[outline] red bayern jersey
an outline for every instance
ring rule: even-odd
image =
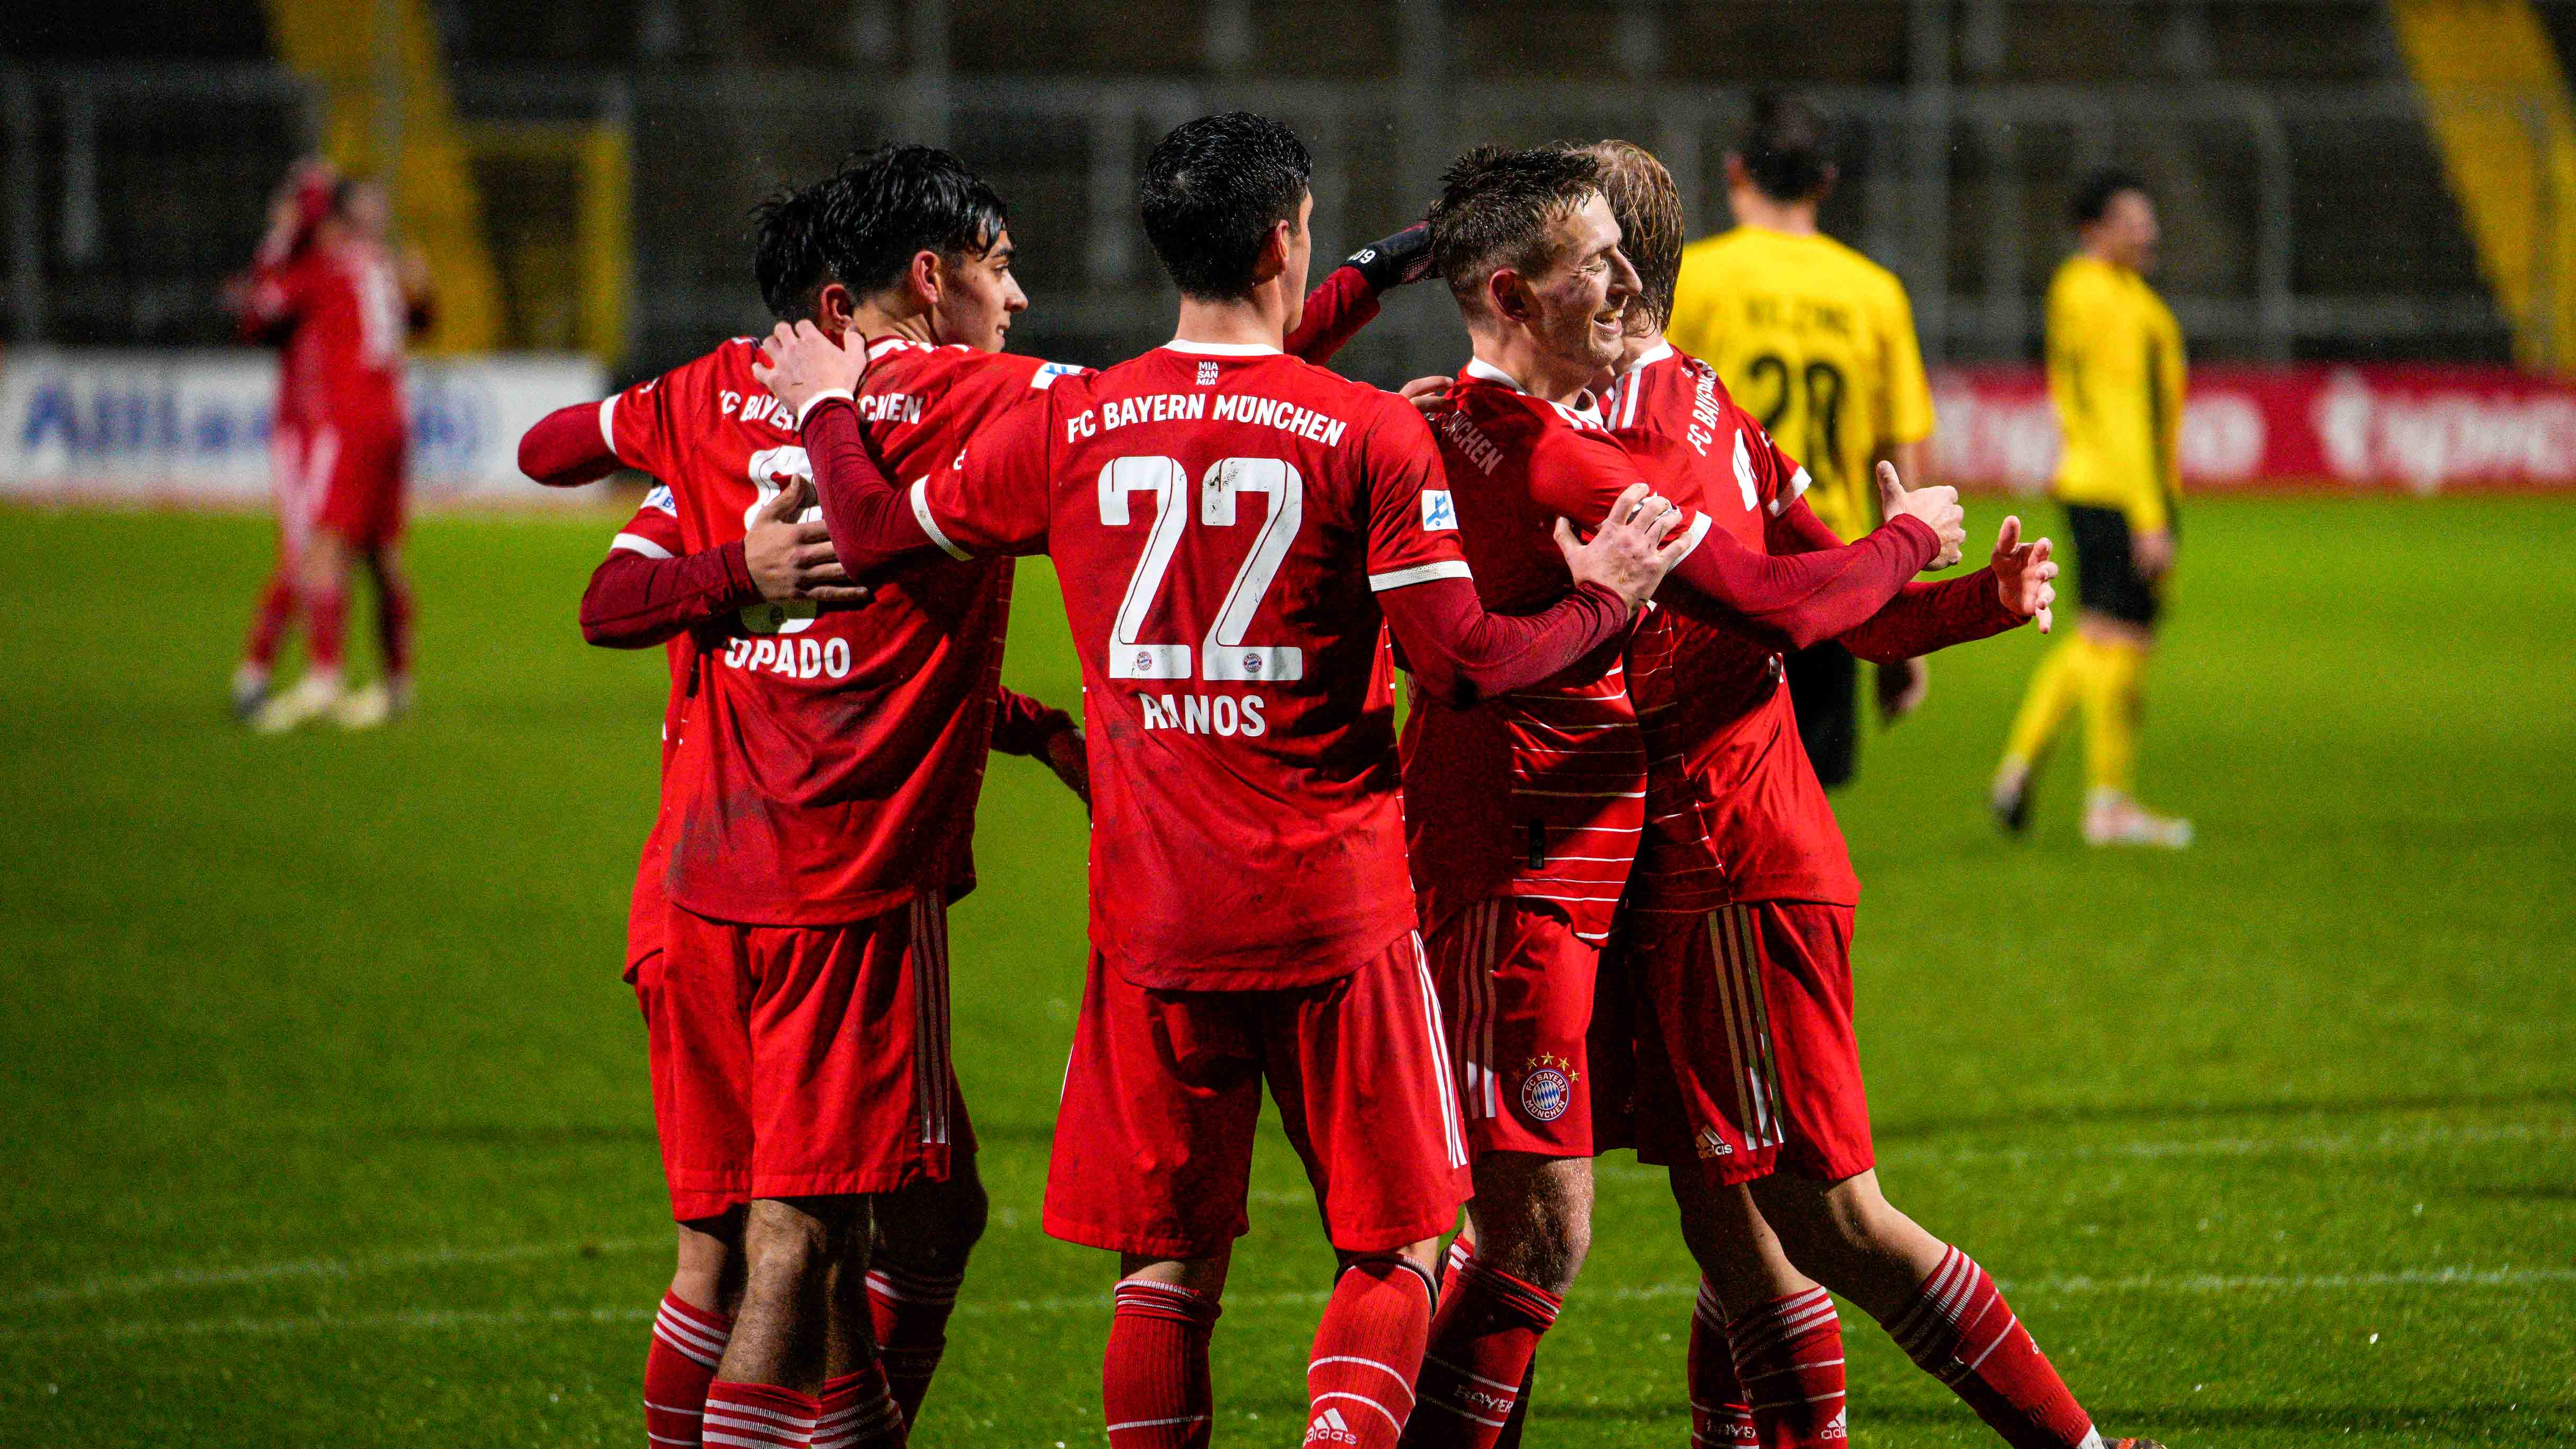
[[[1466,709],[1417,693],[1404,738],[1404,780],[1414,873],[1428,925],[1497,894],[1551,901],[1568,915],[1579,938],[1597,943],[1605,937],[1636,853],[1645,814],[1646,753],[1617,640],[1549,681]],[[1592,408],[1541,401],[1522,391],[1506,374],[1479,361],[1468,364],[1433,420],[1457,527],[1484,606],[1496,613],[1535,613],[1568,593],[1573,583],[1552,534],[1557,518],[1595,526],[1640,474]],[[1686,533],[1701,537],[1710,525],[1681,496]]]
[[[715,638],[703,639],[697,694],[681,743],[668,880],[673,900],[701,916],[747,924],[824,925],[872,917],[928,888],[960,895],[970,882],[973,811],[991,731],[1008,594],[1004,563],[923,566],[881,584],[864,605],[818,612],[812,605],[765,602],[747,607]],[[672,484],[687,553],[745,537],[750,517],[781,488],[812,477],[792,416],[750,373],[757,343],[736,338],[703,357],[602,403],[602,428],[619,459]],[[1034,359],[975,353],[989,363],[951,365],[982,380],[959,391],[961,432],[1054,375]]]
[[[643,846],[629,915],[626,978],[631,982],[641,961],[662,948],[669,831],[675,794],[671,786],[671,770],[677,754],[687,695],[688,674],[695,641],[684,632],[673,637],[664,646],[670,681],[661,731],[660,766],[655,819]],[[668,485],[657,483],[651,487],[634,515],[612,540],[611,552],[628,551],[653,559],[671,559],[685,551],[674,496]]]
[[[258,264],[252,275],[245,322],[263,333],[283,330],[278,418],[287,423],[344,423],[354,420],[400,420],[402,409],[403,348],[408,330],[408,305],[392,261],[381,246],[352,239],[331,245],[308,245],[282,262]]]
[[[1377,956],[1415,926],[1397,771],[1390,664],[1376,591],[1471,574],[1443,512],[1439,458],[1420,416],[1400,399],[1266,348],[1176,342],[1095,375],[1057,379],[1041,407],[1020,410],[969,442],[954,464],[908,486],[915,514],[933,540],[957,556],[1052,553],[1083,670],[1093,816],[1090,883],[1092,941],[1130,981],[1153,989],[1236,990],[1290,987],[1338,978]]]
[[[1650,755],[1648,819],[1631,898],[1640,911],[1700,913],[1734,901],[1794,899],[1856,906],[1859,887],[1842,834],[1800,741],[1779,653],[1752,633],[1666,608],[1633,639],[1627,658]],[[1729,395],[1711,365],[1665,344],[1634,365],[1610,392],[1603,411],[1616,436],[1658,489],[1697,497],[1719,529],[1751,551],[1766,552],[1766,524],[1803,493],[1810,478]]]

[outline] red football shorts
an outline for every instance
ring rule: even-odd
[[[1547,903],[1505,896],[1488,899],[1451,915],[1429,937],[1428,952],[1450,1034],[1451,1062],[1464,1097],[1464,1113],[1472,1152],[1511,1151],[1561,1158],[1594,1155],[1593,1073],[1585,1040],[1593,1012],[1599,949],[1577,938],[1566,915]]]
[[[875,918],[829,927],[753,926],[713,921],[674,905],[667,918],[658,1009],[648,1002],[657,1113],[675,1219],[710,1217],[749,1199],[877,1193],[949,1177],[952,1153],[972,1152],[975,1143],[949,1058],[947,948],[944,902],[918,898]]]
[[[1213,1257],[1247,1230],[1246,1194],[1262,1085],[1265,1079],[1316,1194],[1330,1242],[1346,1252],[1379,1252],[1435,1237],[1451,1228],[1470,1191],[1465,1137],[1442,1043],[1439,1006],[1419,936],[1409,932],[1382,954],[1337,980],[1295,989],[1222,992],[1159,991],[1130,983],[1095,948],[1063,1090],[1045,1199],[1044,1229],[1059,1239],[1109,1250],[1178,1259]]]
[[[319,527],[359,547],[379,547],[397,540],[403,529],[408,432],[398,418],[319,423],[277,422],[271,441],[272,483],[289,554],[300,552]]]
[[[1630,969],[1635,981],[1637,1071],[1635,1126],[1639,1161],[1668,1166],[1698,1160],[1713,1185],[1743,1184],[1781,1168],[1828,1183],[1869,1170],[1874,1162],[1853,1023],[1850,948],[1853,908],[1794,900],[1735,904],[1705,915],[1646,918],[1635,923]]]

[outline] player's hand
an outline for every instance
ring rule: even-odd
[[[1928,659],[1917,657],[1877,666],[1875,672],[1875,691],[1882,722],[1892,724],[1904,718],[1920,706],[1928,695],[1929,683]]]
[[[2131,560],[2133,568],[2141,578],[2152,581],[2162,578],[2173,566],[2175,555],[2175,538],[2170,528],[2133,533],[2131,544]]]
[[[1579,541],[1572,524],[1560,517],[1555,524],[1555,538],[1575,582],[1601,584],[1622,596],[1632,613],[1643,606],[1672,567],[1690,550],[1688,535],[1668,538],[1681,524],[1684,512],[1640,483],[1629,486],[1613,504],[1607,517],[1589,541]]]
[[[799,478],[772,497],[755,515],[745,537],[746,564],[763,598],[772,601],[804,601],[827,605],[847,605],[865,602],[871,590],[853,584],[838,560],[822,520],[797,521],[815,503],[811,485]]]
[[[1043,760],[1062,783],[1076,795],[1088,809],[1091,805],[1085,739],[1079,728],[1067,728],[1050,735],[1043,745]]]
[[[1359,271],[1374,294],[1436,275],[1427,222],[1417,222],[1395,234],[1358,250],[1343,263]]]
[[[2044,537],[2028,543],[2022,541],[2020,519],[2009,515],[2002,525],[1990,563],[2004,607],[2020,617],[2036,619],[2040,633],[2049,633],[2053,627],[2054,580],[2060,568],[2051,558],[2052,542]]]
[[[838,341],[827,336],[811,321],[777,324],[753,364],[754,377],[801,419],[808,401],[821,394],[835,390],[856,394],[867,370],[865,340],[851,332]]]
[[[1427,416],[1444,409],[1455,380],[1447,376],[1426,376],[1405,383],[1399,391],[1401,396],[1423,414]]]
[[[1909,491],[1903,488],[1893,463],[1882,461],[1877,465],[1876,476],[1883,518],[1912,515],[1933,528],[1942,547],[1927,569],[1944,569],[1958,562],[1962,555],[1965,536],[1964,512],[1954,487],[1939,485]]]

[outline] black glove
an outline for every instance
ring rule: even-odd
[[[1391,236],[1371,244],[1350,255],[1344,264],[1358,270],[1373,293],[1380,293],[1436,274],[1427,223],[1418,222]]]

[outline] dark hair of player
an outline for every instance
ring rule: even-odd
[[[2085,178],[2070,201],[2069,217],[2078,228],[2100,222],[2116,197],[2125,192],[2135,192],[2143,197],[2148,194],[2145,182],[2135,174],[2124,170],[2110,169],[2094,173]]]
[[[1749,120],[1738,135],[1734,150],[1762,194],[1784,204],[1818,197],[1834,177],[1832,123],[1823,110],[1800,94],[1774,91],[1756,95]]]
[[[1229,301],[1250,295],[1263,244],[1277,222],[1298,223],[1301,202],[1310,189],[1312,160],[1304,144],[1283,124],[1251,113],[1239,111],[1190,120],[1166,135],[1149,153],[1141,189],[1141,213],[1146,236],[1182,295],[1198,301]]]
[[[1483,145],[1460,156],[1444,173],[1442,194],[1427,213],[1436,270],[1447,279],[1462,308],[1479,315],[1485,310],[1484,291],[1493,273],[1506,267],[1530,276],[1544,272],[1554,263],[1549,226],[1559,217],[1579,209],[1601,190],[1598,164],[1588,152],[1552,147],[1518,150]]]
[[[837,281],[863,298],[900,285],[914,256],[926,249],[952,260],[982,256],[998,243],[1008,225],[1007,206],[998,194],[947,151],[922,145],[890,144],[862,155],[827,180],[776,195],[754,210],[754,274],[764,301],[780,321],[810,320],[821,287]]]
[[[775,319],[788,322],[811,319],[817,293],[824,284],[835,279],[824,257],[822,242],[824,192],[832,180],[801,188],[784,190],[763,201],[754,210],[751,230],[755,279],[762,297]]]
[[[1625,140],[1609,139],[1571,148],[1591,158],[1597,165],[1600,189],[1622,231],[1621,248],[1638,272],[1642,288],[1638,301],[1647,322],[1658,328],[1669,321],[1677,288],[1686,225],[1678,189],[1665,166],[1646,149]]]

